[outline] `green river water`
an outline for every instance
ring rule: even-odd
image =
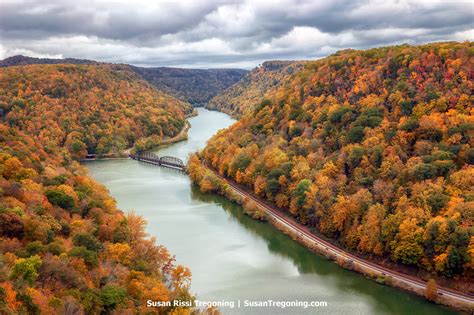
[[[85,163],[92,176],[108,188],[122,210],[133,209],[148,221],[147,231],[157,238],[158,243],[165,245],[176,257],[178,263],[188,266],[193,274],[191,290],[200,300],[234,301],[234,308],[224,307],[220,309],[223,314],[400,314],[454,314],[450,310],[427,302],[423,299],[396,289],[378,284],[353,272],[345,270],[334,263],[313,253],[266,223],[258,222],[243,214],[241,207],[228,201],[223,197],[201,193],[185,174],[172,170],[144,164],[131,160],[104,160]],[[202,148],[208,139],[220,129],[230,125],[235,121],[223,113],[199,109],[199,115],[190,119],[189,140],[168,146],[157,151],[158,155],[169,155],[186,159],[188,154]],[[286,301],[326,301],[328,306],[313,308],[265,308],[243,307],[245,300],[258,301],[268,299]],[[236,307],[239,299],[242,307]]]

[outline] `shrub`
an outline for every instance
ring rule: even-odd
[[[257,220],[264,221],[267,219],[265,211],[264,211],[254,202],[250,200],[245,200],[242,206],[243,206],[244,212],[248,215]]]
[[[425,295],[428,300],[432,301],[436,301],[437,299],[438,294],[437,292],[438,290],[436,281],[434,279],[430,279],[427,283],[426,288]]]

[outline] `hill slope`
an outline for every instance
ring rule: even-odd
[[[164,247],[155,245],[154,239],[148,237],[144,229],[145,221],[132,212],[126,215],[116,208],[116,204],[105,188],[88,177],[87,172],[71,156],[81,157],[87,146],[91,151],[110,152],[146,134],[159,131],[156,123],[160,122],[163,134],[175,133],[184,122],[191,107],[156,90],[133,74],[105,66],[63,65],[33,65],[1,69],[0,86],[0,102],[5,115],[0,124],[0,314],[91,314],[148,312],[146,300],[170,301],[174,299],[188,300],[192,297],[188,292],[191,276],[189,270],[174,263],[174,259]],[[150,119],[155,123],[150,125],[143,125]],[[163,312],[172,312],[173,306]]]
[[[301,69],[305,62],[289,61],[267,61],[247,74],[239,81],[211,99],[206,106],[206,108],[224,112],[236,118],[240,117],[244,114],[250,112],[266,94],[275,89],[287,78]]]
[[[0,107],[5,117],[5,122],[24,131],[30,135],[38,135],[46,147],[53,145],[65,145],[73,155],[80,157],[89,154],[107,155],[116,154],[133,145],[137,139],[154,135],[161,138],[175,136],[185,125],[186,116],[193,110],[189,105],[157,90],[125,67],[106,65],[28,65],[19,67],[0,68]]]
[[[317,61],[306,63],[303,70],[294,75],[233,126],[213,137],[199,156],[221,173],[252,189],[257,194],[283,208],[300,222],[337,241],[346,248],[378,260],[388,257],[392,261],[445,277],[465,277],[472,285],[474,261],[474,150],[473,146],[474,118],[473,96],[474,82],[474,47],[472,43],[441,43],[421,46],[406,45],[362,51],[347,50]],[[213,184],[205,177],[199,177],[208,191]]]
[[[146,80],[159,89],[164,91],[182,100],[190,103],[194,106],[201,106],[207,103],[213,97],[221,93],[225,89],[240,80],[247,71],[239,69],[188,69],[161,67],[155,68],[133,67],[131,68],[142,76]]]
[[[83,59],[67,58],[63,59],[49,58],[39,58],[20,55],[16,55],[0,60],[0,67],[19,66],[23,65],[40,64],[98,64],[100,63],[90,60]]]
[[[159,89],[185,102],[191,103],[195,106],[200,106],[205,104],[213,97],[219,94],[225,89],[240,80],[248,71],[240,69],[192,69],[161,67],[150,68],[127,65],[115,65],[118,67],[128,68]],[[112,65],[108,64],[89,60],[70,58],[63,59],[41,58],[36,58],[19,55],[10,57],[0,61],[0,68],[5,67],[36,64],[81,64]]]

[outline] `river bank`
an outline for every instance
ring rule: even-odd
[[[369,280],[361,275],[342,268],[323,256],[316,254],[266,222],[258,221],[245,214],[242,207],[220,195],[204,193],[183,173],[134,161],[130,159],[89,161],[84,163],[93,177],[107,187],[121,209],[132,209],[148,221],[147,232],[176,256],[177,263],[188,266],[192,272],[191,292],[200,300],[215,301],[235,301],[236,306],[238,300],[264,301],[269,299],[281,301],[326,301],[328,306],[319,309],[309,308],[220,308],[224,315],[242,314],[250,315],[299,314],[306,315],[315,313],[334,314],[394,315],[411,314],[449,315],[456,314],[453,310],[427,302],[424,298]],[[199,108],[199,116],[190,118],[191,127],[188,133],[188,140],[165,146],[153,152],[161,156],[173,156],[186,161],[189,155],[203,148],[207,140],[221,129],[231,125],[236,121],[224,114]]]
[[[437,287],[437,296],[433,297],[427,294],[427,282],[417,277],[387,268],[387,267],[345,251],[331,242],[316,235],[306,227],[289,217],[282,211],[274,206],[267,203],[263,200],[235,182],[222,176],[214,169],[202,163],[196,154],[189,162],[190,175],[195,182],[199,182],[198,175],[210,172],[219,180],[209,178],[210,186],[206,185],[203,190],[209,192],[215,192],[221,194],[234,202],[241,204],[246,212],[255,219],[267,221],[278,229],[309,249],[335,262],[343,268],[357,272],[378,283],[387,285],[428,298],[432,302],[458,310],[470,313],[474,312],[474,298],[459,291],[444,287]]]
[[[187,140],[188,138],[188,132],[191,127],[191,125],[188,120],[185,125],[180,131],[177,135],[171,138],[162,139],[158,142],[151,145],[149,147],[146,151],[156,150],[164,146]],[[130,147],[115,155],[114,154],[105,156],[99,156],[101,157],[96,156],[88,158],[88,157],[79,160],[82,162],[100,160],[113,160],[128,159],[131,152],[134,151],[134,147]],[[196,113],[193,117],[197,115]]]

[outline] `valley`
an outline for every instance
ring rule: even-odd
[[[117,201],[120,209],[133,209],[148,220],[147,231],[176,255],[177,262],[190,267],[193,274],[191,290],[200,301],[232,301],[236,304],[240,298],[242,307],[245,300],[265,300],[269,297],[275,300],[304,300],[327,301],[328,307],[303,309],[291,308],[291,314],[308,314],[320,311],[339,313],[348,308],[359,313],[370,314],[401,314],[409,312],[437,314],[453,314],[450,310],[429,303],[417,296],[382,285],[341,267],[307,249],[269,224],[257,221],[245,214],[240,206],[227,200],[223,197],[202,192],[183,173],[130,160],[86,161],[86,165],[92,177],[106,186]],[[187,140],[153,151],[159,156],[173,156],[186,160],[189,154],[201,149],[212,134],[236,122],[225,114],[198,108],[199,115],[189,119],[192,126]],[[262,314],[262,308],[238,308],[220,307],[222,314]],[[267,314],[288,314],[288,310],[275,308],[264,309]]]
[[[1,149],[0,154],[0,289],[1,311],[31,313],[64,313],[66,309],[98,314],[116,311],[147,312],[147,301],[230,301],[218,310],[225,314],[262,314],[257,301],[313,301],[318,309],[299,307],[291,310],[291,314],[308,314],[312,312],[378,314],[453,314],[457,310],[472,311],[474,237],[473,232],[473,70],[474,50],[471,42],[445,42],[414,46],[401,45],[363,50],[344,50],[314,61],[267,61],[250,71],[235,69],[186,69],[162,67],[149,68],[79,59],[46,59],[15,56],[0,62]],[[163,303],[158,313],[212,312],[184,304]],[[153,153],[166,159],[166,164],[179,170],[161,168],[142,162],[162,163]],[[265,307],[265,314],[288,314],[288,308]],[[122,158],[129,153],[135,160]]]

